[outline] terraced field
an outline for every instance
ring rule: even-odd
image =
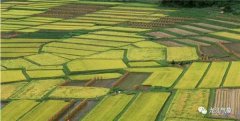
[[[227,13],[221,14],[217,8],[183,8],[163,7],[156,3],[130,2],[110,2],[79,0],[57,0],[53,1],[31,0],[3,0],[1,4],[1,112],[0,120],[5,121],[104,121],[227,121],[240,120],[239,112],[240,64],[240,38],[240,17]],[[231,108],[231,112],[223,114],[216,114],[212,113],[212,108]]]

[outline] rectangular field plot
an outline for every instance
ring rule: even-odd
[[[149,48],[132,48],[128,50],[127,57],[130,61],[136,61],[140,60],[138,61],[147,60],[165,60],[166,49],[165,51],[165,49]]]
[[[180,43],[183,43],[194,46],[201,45],[205,46],[209,46],[210,44],[198,41],[190,39],[173,39],[176,41]]]
[[[61,70],[33,70],[25,72],[28,74],[30,78],[49,78],[64,77],[65,76],[64,72]]]
[[[108,41],[103,40],[89,39],[72,38],[70,38],[68,39],[63,40],[63,42],[74,43],[82,44],[93,45],[100,46],[115,47],[124,46],[130,44],[125,42]]]
[[[157,71],[151,74],[149,78],[145,81],[144,81],[143,85],[159,86],[162,87],[169,87],[175,82],[182,72],[182,71],[180,68],[179,70],[173,71]]]
[[[16,101],[12,101],[4,107],[1,111],[1,119],[5,121],[15,121],[17,120],[26,113],[30,111],[35,106],[39,104],[40,103],[32,100],[18,100]]]
[[[119,31],[128,32],[141,32],[148,31],[151,29],[144,29],[136,28],[122,27],[110,27],[108,28],[104,28],[107,30]]]
[[[125,63],[121,60],[99,60],[84,59],[82,60],[75,60],[68,63],[67,62],[67,66],[70,72],[74,73],[75,72],[93,71],[102,70],[116,70],[126,68],[126,67]]]
[[[55,115],[56,114],[62,109],[70,103],[68,102],[57,100],[48,100],[46,101],[45,101],[41,103],[36,107],[21,118],[20,119],[19,121],[45,121],[52,120],[52,119]]]
[[[165,121],[172,121],[168,119],[175,118],[179,118],[184,121],[186,120],[184,119],[191,119],[191,121],[202,121],[205,119],[202,114],[198,112],[198,107],[201,106],[205,107],[205,109],[206,109],[208,105],[209,95],[210,90],[178,90],[175,95],[172,101],[166,114]],[[176,121],[178,121],[177,119]]]
[[[26,79],[25,75],[23,74],[22,70],[3,70],[5,71],[1,71],[1,83],[7,83],[12,82],[25,81]]]
[[[144,73],[132,72],[130,73],[129,73],[125,75],[116,82],[116,87],[124,90],[133,90],[143,83],[150,75],[152,73]]]
[[[123,32],[109,31],[95,31],[97,32],[93,32],[93,34],[103,35],[107,35],[110,36],[108,35],[112,36],[127,37],[133,37],[140,38],[144,37],[136,34],[138,33],[133,33]]]
[[[173,38],[177,36],[172,35],[162,32],[152,32],[147,34],[150,35],[160,39],[163,38]]]
[[[81,99],[86,98],[95,98],[105,95],[109,92],[109,89],[105,88],[95,87],[84,87],[68,86],[61,86],[57,88],[49,95],[49,98],[64,98],[62,99],[71,98],[83,98]]]
[[[131,37],[133,38],[128,37],[114,36],[103,35],[91,34],[85,34],[87,35],[82,35],[78,36],[78,38],[89,39],[104,40],[109,41],[124,42],[132,43],[133,42],[142,41],[145,39],[143,38],[139,38]]]
[[[118,78],[122,76],[122,74],[118,73],[101,73],[97,74],[88,74],[82,75],[84,74],[78,75],[71,75],[68,77],[72,80],[77,81],[86,81],[94,79],[111,79]]]
[[[215,88],[219,87],[223,79],[225,73],[228,67],[229,63],[230,62],[212,62],[211,66],[210,67],[210,68],[205,76],[202,81],[200,85],[199,84],[199,88]]]
[[[64,84],[64,80],[60,79],[50,79],[46,80],[34,80],[29,83],[16,93],[12,96],[10,97],[13,99],[40,99],[44,97],[42,96],[44,96],[50,91],[58,85],[62,84],[63,82]]]
[[[100,59],[123,59],[124,55],[124,50],[108,50],[110,51],[105,51],[100,53],[94,54],[87,57],[85,58]]]
[[[225,79],[223,86],[226,87],[240,87],[240,63],[239,61],[235,61],[233,62],[232,62],[229,70]]]
[[[64,63],[68,61],[69,60],[62,57],[57,56],[49,53],[40,53],[42,54],[31,55],[33,56],[28,56],[26,57],[27,59],[36,63],[40,65],[48,66],[53,65],[59,65]]]
[[[240,118],[240,100],[240,89],[217,89],[216,91],[215,100],[214,104],[212,108],[216,108],[214,109],[221,108],[228,108],[230,109],[227,115],[223,113],[217,113],[217,112],[210,114],[213,116],[211,117],[223,118],[227,118],[235,119],[239,120]]]
[[[214,31],[210,30],[198,27],[189,25],[183,25],[180,27],[182,27],[193,30],[198,31],[203,33],[207,33],[212,32]]]
[[[69,43],[56,42],[52,42],[52,43],[47,44],[44,46],[51,47],[65,48],[70,49],[82,50],[95,51],[105,51],[111,48],[107,47],[103,47],[88,45],[77,44]]]
[[[129,62],[128,64],[132,67],[149,67],[160,66],[162,65],[154,61],[146,61],[144,62]]]
[[[140,93],[134,101],[123,114],[119,119],[119,121],[155,121],[156,118],[159,112],[163,106],[165,102],[170,94],[168,93],[163,92],[159,93],[155,92],[148,92],[144,93]]]
[[[17,82],[19,83],[4,84],[1,85],[1,100],[5,100],[9,98],[9,97],[15,93],[20,89],[26,84],[28,83],[26,82]]]
[[[93,54],[97,53],[95,51],[81,50],[73,49],[61,48],[55,47],[51,47],[45,46],[44,48],[43,46],[43,51],[46,52],[52,53],[63,54],[73,55],[80,56],[84,56]]]
[[[143,41],[139,42],[133,44],[137,46],[137,47],[144,48],[165,48],[165,46],[155,42],[151,41]]]
[[[188,69],[179,81],[174,88],[179,89],[193,89],[195,88],[202,77],[207,69],[209,65],[209,63],[195,62],[194,62]]]
[[[133,95],[128,95],[120,94],[118,95],[108,96],[103,99],[90,113],[86,115],[82,121],[98,121],[102,120],[106,121],[110,121],[114,120],[116,116],[120,113],[131,100],[133,97]]]
[[[185,36],[188,35],[197,35],[197,33],[195,33],[185,30],[177,28],[169,28],[165,30],[181,35]]]
[[[201,27],[213,29],[218,30],[220,30],[229,29],[221,26],[219,26],[205,23],[193,23],[193,24]]]
[[[231,39],[240,40],[240,34],[238,34],[227,32],[215,32],[217,33],[213,33],[211,34],[215,35],[227,38]]]
[[[198,55],[196,51],[196,48],[190,47],[168,47],[167,50],[167,61],[188,61],[197,60],[199,59]]]

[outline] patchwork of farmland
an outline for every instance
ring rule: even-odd
[[[190,8],[179,9],[168,7],[160,7],[156,4],[132,2],[112,2],[65,0],[48,1],[32,0],[17,1],[13,0],[1,1],[1,105],[1,120],[6,121],[105,121],[227,121],[240,120],[240,100],[239,96],[240,80],[240,31],[239,16],[221,14],[213,8]],[[210,110],[214,108],[229,108],[232,110],[227,114],[213,114]],[[200,111],[199,107],[204,107],[207,112]]]

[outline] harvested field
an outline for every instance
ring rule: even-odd
[[[125,90],[132,90],[136,87],[142,84],[150,75],[150,73],[140,73],[132,72],[134,73],[129,73],[123,80],[119,80],[117,81],[121,81],[119,85],[117,85],[117,89],[118,88]]]
[[[95,81],[91,84],[88,86],[99,87],[111,88],[113,83],[116,82],[117,79],[106,79],[104,80],[97,80]]]
[[[187,46],[170,40],[164,41],[166,40],[157,40],[157,42],[168,47],[178,47]]]
[[[185,36],[190,35],[197,35],[199,34],[195,33],[185,30],[178,28],[167,28],[166,30],[177,34]]]
[[[173,38],[176,36],[172,35],[162,32],[150,32],[152,33],[148,33],[148,35],[155,37],[159,39],[164,38]]]
[[[190,25],[184,25],[180,26],[188,29],[190,29],[204,33],[214,32],[211,30],[210,30],[198,27]]]
[[[98,10],[106,9],[107,7],[108,6],[98,5],[92,5],[76,4],[67,4],[59,6],[58,6],[51,8],[47,11],[46,12],[35,15],[35,16],[40,17],[45,17],[62,18],[66,19],[68,18],[72,18],[80,16],[97,11]]]
[[[221,111],[222,112],[216,113],[218,112],[213,112],[211,113],[213,117],[222,118],[229,118],[236,119],[240,120],[240,89],[218,89],[216,90],[215,101],[213,107],[214,108],[219,110],[223,108],[227,110],[228,107],[230,110],[227,114],[227,112],[225,113]]]
[[[217,30],[221,30],[228,29],[228,28],[220,26],[210,24],[204,23],[194,23],[192,24],[197,25],[203,27]]]
[[[214,19],[206,19],[208,20],[216,22],[220,22],[220,23],[233,25],[240,26],[240,24],[235,22],[227,21]]]
[[[220,42],[224,43],[228,43],[230,41],[222,40],[215,38],[204,36],[198,36],[193,38],[203,41],[205,41],[213,43]]]
[[[208,57],[207,60],[236,60],[236,58],[229,56],[229,54],[225,51],[219,47],[215,45],[210,45],[212,46],[200,46],[200,50],[202,54]]]
[[[164,27],[178,23],[183,22],[188,20],[192,20],[192,18],[175,17],[164,17],[164,15],[159,19],[157,19],[150,22],[125,22],[124,24],[131,27],[143,28],[152,29],[156,29]]]
[[[198,45],[206,46],[210,46],[210,44],[202,42],[196,40],[186,39],[176,39],[174,40],[179,42],[188,44],[197,46]]]
[[[229,52],[231,52],[237,56],[240,57],[240,43],[226,43],[222,44],[229,50],[231,51]]]

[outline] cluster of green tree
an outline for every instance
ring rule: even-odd
[[[216,6],[220,7],[223,12],[229,12],[240,13],[239,10],[240,10],[239,5],[240,7],[240,0],[160,0],[160,2],[163,6],[164,5],[175,7],[199,7],[199,8],[203,7],[207,7]]]

